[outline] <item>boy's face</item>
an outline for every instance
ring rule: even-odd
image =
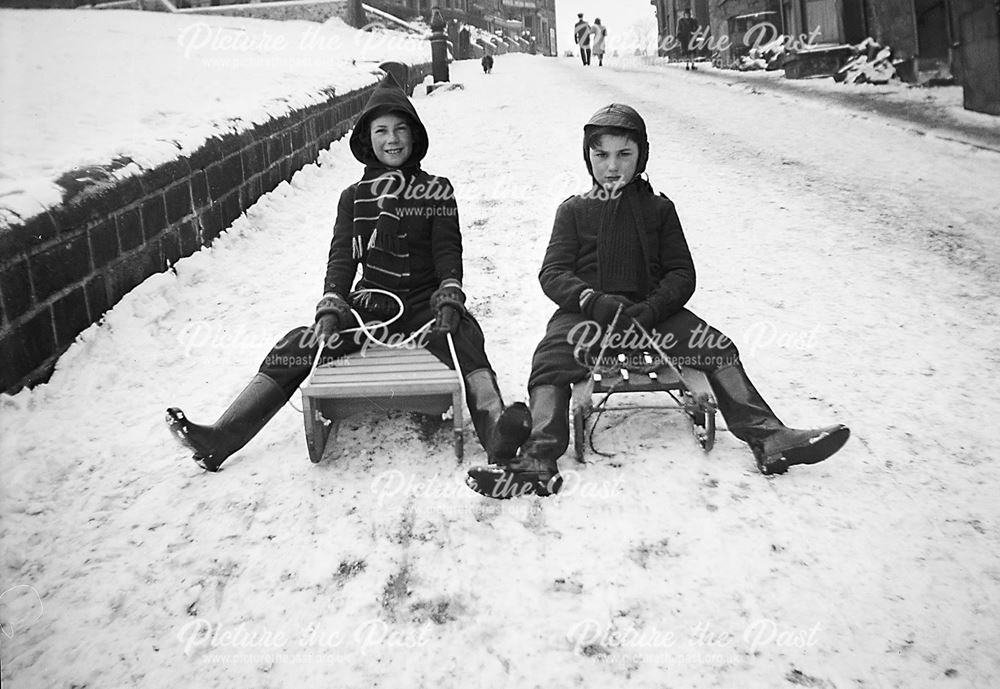
[[[411,128],[406,119],[396,114],[391,113],[375,118],[370,125],[370,133],[373,150],[376,157],[382,164],[391,167],[400,167],[408,160],[413,150],[413,134]]]
[[[606,189],[611,190],[624,185],[631,181],[635,175],[638,162],[638,145],[625,136],[607,134],[598,138],[593,147],[588,150],[589,157],[594,177],[598,183]]]

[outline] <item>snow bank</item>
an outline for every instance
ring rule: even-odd
[[[61,200],[63,191],[55,182],[66,171],[87,165],[103,165],[125,155],[136,162],[118,174],[152,168],[198,148],[210,136],[244,129],[290,111],[327,100],[331,92],[343,93],[374,82],[378,63],[392,58],[409,63],[428,62],[430,54],[427,42],[397,31],[359,32],[335,18],[323,24],[151,12],[119,11],[0,10],[0,72],[4,86],[0,100],[0,221],[31,216]]]

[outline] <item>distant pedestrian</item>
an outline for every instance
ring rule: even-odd
[[[481,63],[484,73],[489,74],[493,67],[494,63],[494,59],[491,55],[487,54],[482,57]]]
[[[607,33],[607,29],[602,24],[600,18],[596,18],[592,30],[592,49],[593,55],[597,57],[599,66],[603,66],[603,57],[605,53],[605,46]]]
[[[592,27],[583,19],[583,13],[579,13],[577,22],[574,28],[575,40],[580,49],[581,60],[584,66],[589,66],[591,61],[591,49]]]
[[[683,17],[678,21],[677,30],[677,38],[680,43],[681,53],[686,62],[685,70],[695,70],[694,61],[694,48],[692,41],[700,26],[697,20],[691,17],[691,13],[689,9],[683,10]]]

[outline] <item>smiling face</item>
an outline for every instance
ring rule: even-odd
[[[634,178],[637,166],[639,149],[637,144],[626,136],[606,134],[597,138],[588,150],[589,158],[595,180],[603,187],[608,190],[613,190],[626,184]]]
[[[414,138],[412,129],[406,118],[394,113],[390,113],[373,119],[370,125],[370,134],[373,151],[377,159],[383,164],[390,167],[401,167],[410,157],[413,151]]]

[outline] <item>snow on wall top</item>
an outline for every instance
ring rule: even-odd
[[[426,40],[396,31],[361,32],[336,19],[322,23],[127,11],[0,10],[0,227],[20,222],[60,202],[64,191],[55,181],[67,171],[89,165],[105,165],[120,157],[136,161],[114,173],[120,177],[154,167],[191,152],[212,136],[244,130],[269,119],[328,99],[330,92],[343,93],[376,82],[381,61],[427,62],[431,53]]]

